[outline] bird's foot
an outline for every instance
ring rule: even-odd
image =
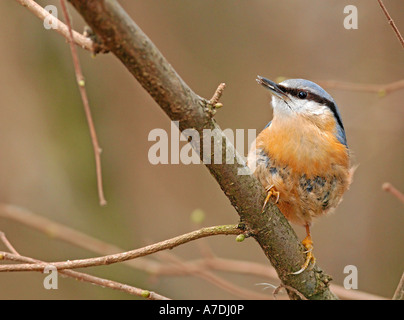
[[[295,272],[294,272],[290,274],[296,275],[300,274],[308,268],[311,262],[313,262],[312,263],[314,267],[315,263],[316,260],[313,254],[313,242],[311,238],[310,234],[306,236],[306,237],[302,242],[303,246],[308,250],[305,251],[306,255],[306,259],[304,264],[302,265],[301,269]]]
[[[272,196],[274,196],[276,197],[275,204],[278,203],[280,196],[280,192],[276,190],[275,186],[273,185],[271,185],[265,188],[266,193],[267,191],[267,195],[266,197],[262,208],[262,212],[263,212],[269,200]]]

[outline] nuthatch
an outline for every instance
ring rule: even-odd
[[[248,165],[268,193],[263,206],[263,210],[271,197],[285,217],[290,221],[299,225],[305,226],[307,235],[302,243],[307,250],[307,254],[305,262],[301,269],[293,274],[298,274],[304,271],[311,262],[315,263],[310,227],[314,219],[328,213],[341,202],[343,193],[347,190],[351,182],[353,170],[351,170],[350,157],[344,127],[336,104],[332,97],[318,85],[310,81],[301,79],[289,79],[278,84],[265,78],[258,76],[257,82],[272,92],[273,118],[259,135],[248,156]]]

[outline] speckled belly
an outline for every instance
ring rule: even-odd
[[[274,186],[280,193],[279,201],[277,205],[286,218],[292,222],[301,225],[311,224],[313,219],[327,213],[338,205],[342,198],[343,194],[349,186],[350,178],[348,168],[336,164],[331,166],[331,170],[322,175],[308,176],[303,172],[294,172],[288,165],[281,165],[270,159],[262,149],[256,149],[256,159],[250,155],[248,161],[248,166],[253,170],[255,175],[264,187]]]

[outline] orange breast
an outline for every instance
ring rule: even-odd
[[[275,161],[281,166],[287,166],[296,173],[306,174],[308,178],[317,176],[321,176],[331,171],[333,165],[340,165],[346,168],[349,168],[349,157],[346,146],[340,143],[335,135],[335,121],[331,116],[327,120],[321,119],[321,123],[316,123],[311,119],[307,119],[302,116],[296,116],[283,119],[274,118],[271,125],[259,134],[257,138],[257,148],[263,149],[271,159]]]

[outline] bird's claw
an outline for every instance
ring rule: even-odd
[[[280,192],[276,190],[275,186],[273,185],[271,185],[265,188],[266,193],[267,191],[267,195],[266,197],[262,208],[262,212],[263,212],[269,200],[272,196],[276,196],[275,204],[279,202],[280,194]]]
[[[303,245],[307,250],[303,252],[306,253],[306,258],[305,262],[302,266],[301,269],[295,272],[294,272],[290,274],[296,275],[300,274],[308,268],[311,262],[312,262],[313,266],[314,267],[316,260],[312,252],[313,250],[313,243],[310,235],[308,235],[302,242]]]

